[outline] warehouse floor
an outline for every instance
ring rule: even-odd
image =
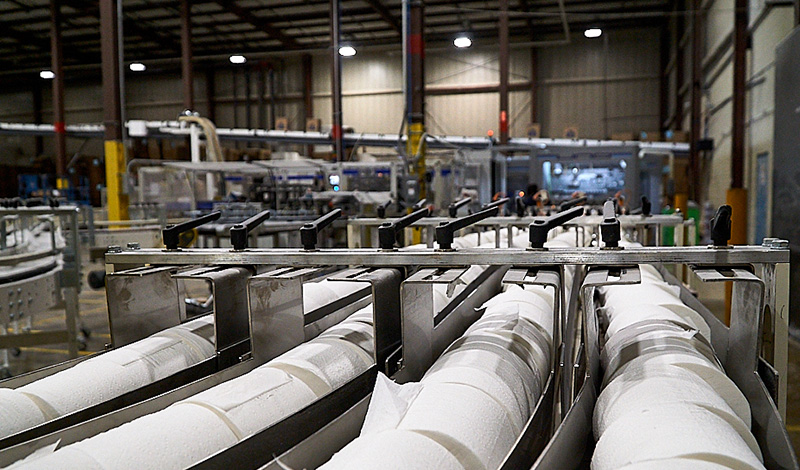
[[[102,263],[94,263],[84,267],[84,284],[80,297],[81,320],[83,324],[91,332],[86,349],[79,354],[86,355],[103,350],[110,339],[107,316],[106,296],[104,290],[93,290],[86,283],[86,274],[91,270],[103,269]],[[796,450],[800,453],[800,343],[790,340],[789,347],[789,376],[787,405],[787,428]],[[10,357],[11,372],[16,375],[68,359],[67,344],[62,345],[48,345],[39,347],[23,348],[19,357]],[[63,321],[64,310],[54,309],[35,317],[33,329],[53,329],[59,327],[59,322]]]

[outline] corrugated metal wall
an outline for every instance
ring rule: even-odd
[[[577,34],[571,45],[539,49],[538,70],[538,116],[545,136],[560,137],[567,126],[578,126],[581,137],[602,138],[619,131],[658,130],[659,102],[659,39],[657,29],[612,31],[600,39],[588,40]],[[343,108],[345,124],[363,132],[397,133],[403,120],[402,59],[399,51],[379,53],[362,53],[343,61]],[[456,135],[484,135],[490,130],[498,131],[498,94],[493,92],[427,96],[427,122],[430,133]],[[497,86],[499,82],[497,50],[477,45],[469,50],[432,50],[426,57],[426,80],[429,87]],[[126,73],[127,119],[174,119],[182,109],[180,76],[151,70],[143,74]],[[245,69],[250,67],[251,125],[258,126],[258,64],[249,63],[245,68],[222,64],[215,72],[217,126],[221,127],[246,126]],[[303,83],[301,61],[298,57],[275,62],[277,95],[276,116],[288,116],[291,129],[304,129],[302,97]],[[531,49],[512,49],[510,61],[510,83],[524,88],[510,93],[510,134],[523,137],[531,120],[531,94],[528,90],[531,76]],[[67,123],[102,122],[101,87],[98,81],[66,84]],[[313,60],[313,94],[314,116],[322,119],[323,126],[330,123],[330,68],[328,55],[314,55]],[[33,121],[31,93],[0,94],[0,121]],[[205,75],[198,70],[195,80],[195,101],[198,112],[207,113]],[[44,121],[49,122],[50,97],[49,83],[44,82]],[[2,138],[0,149],[19,146],[20,142]],[[69,140],[70,150],[74,152],[81,143]],[[24,145],[23,152],[32,152],[31,142]],[[263,102],[269,106],[268,96]]]

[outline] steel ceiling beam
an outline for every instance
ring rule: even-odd
[[[280,41],[284,46],[292,48],[298,48],[302,47],[293,37],[289,36],[266,20],[254,14],[250,11],[241,7],[234,1],[227,2],[223,1],[216,1],[224,10],[232,13],[244,21],[251,24],[261,30],[265,32],[270,36]]]
[[[397,33],[402,34],[402,26],[398,20],[384,4],[379,0],[366,0],[364,1],[379,14],[381,18],[387,22]]]

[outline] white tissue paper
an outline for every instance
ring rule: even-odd
[[[496,376],[513,391],[515,396],[524,398],[523,404],[528,414],[534,409],[541,391],[541,386],[536,375],[518,358],[510,352],[503,354],[495,350],[489,350],[470,348],[459,348],[440,357],[429,370],[426,375],[432,375],[439,370],[460,367],[476,368]]]
[[[410,382],[403,384],[397,384],[382,373],[378,373],[366,416],[360,433],[361,437],[372,435],[397,428],[402,420],[411,404],[423,388],[423,384],[416,382]]]
[[[699,330],[696,326],[690,323],[683,317],[671,310],[655,305],[634,304],[623,307],[616,310],[606,331],[606,337],[607,339],[613,336],[620,330],[636,323],[648,320],[667,320],[686,325],[687,326]]]
[[[249,373],[226,382],[193,396],[182,402],[205,406],[223,417],[239,440],[269,426],[313,402],[317,397],[305,383],[281,370],[262,366]]]
[[[369,283],[352,281],[331,281],[326,279],[324,282],[329,289],[333,291],[337,298],[343,298],[358,291],[369,287]]]
[[[704,470],[729,470],[733,467],[704,460],[700,455],[697,459],[689,458],[685,458],[663,459],[646,461],[624,466],[621,470],[670,470],[681,469]]]
[[[594,438],[599,439],[605,430],[617,420],[631,413],[640,413],[644,410],[656,408],[666,405],[680,403],[689,403],[701,405],[728,413],[733,416],[734,412],[723,398],[702,379],[691,374],[678,374],[668,376],[647,378],[643,380],[629,380],[623,375],[617,380],[611,382],[601,393],[595,406],[593,421]]]
[[[161,411],[143,417],[65,448],[80,450],[92,457],[106,469],[125,470],[174,469],[185,468],[208,456],[233,445],[237,442],[236,436],[221,416],[209,409],[198,405],[178,403]],[[61,455],[58,450],[53,456]]]
[[[303,381],[320,397],[339,387],[368,368],[372,363],[372,359],[366,352],[346,341],[333,338],[317,338],[276,358],[269,362],[265,366],[281,369]]]
[[[417,469],[458,470],[464,470],[464,468],[454,455],[434,440],[412,431],[389,430],[376,434],[365,435],[354,440],[333,456],[331,460],[318,469],[323,470],[341,470],[368,469],[400,470]]]
[[[5,469],[8,470],[14,470],[18,469],[33,470],[50,470],[57,469],[80,470],[108,470],[84,451],[71,447],[66,447],[55,453],[51,452],[36,458],[26,459],[16,463]]]
[[[339,298],[338,296],[329,286],[329,282],[319,281],[321,282],[307,282],[303,284],[303,308],[304,312],[308,313],[318,309],[323,306]]]
[[[47,421],[47,417],[35,402],[28,396],[16,390],[4,388],[0,388],[0,439],[4,438],[33,427],[43,423]]]
[[[358,321],[353,321],[351,316],[348,320],[332,327],[320,334],[317,338],[333,338],[346,341],[358,347],[371,356],[374,354],[374,329],[372,325]]]
[[[710,327],[700,313],[682,303],[678,303],[674,304],[662,304],[661,307],[668,309],[685,319],[685,323],[692,326],[700,332],[702,336],[706,338],[710,343],[711,339],[711,331]]]
[[[654,377],[688,377],[692,380],[696,380],[695,377],[703,381],[719,395],[742,421],[749,427],[751,422],[751,414],[749,404],[742,393],[729,377],[715,367],[710,366],[703,361],[690,359],[691,356],[684,356],[674,362],[652,360],[659,356],[655,356],[649,360],[637,361],[642,358],[635,359],[622,368],[613,380],[609,382],[608,386],[619,380],[628,381],[641,381]]]
[[[507,422],[507,413],[498,402],[484,392],[471,386],[441,383],[426,385],[414,400],[400,424],[399,429],[419,432],[437,441],[464,462],[477,460],[486,469],[497,469],[515,442],[517,436]]]
[[[738,469],[764,469],[759,457],[754,454],[748,445],[726,420],[717,415],[714,411],[692,404],[662,406],[637,413],[630,413],[619,419],[606,429],[596,446],[592,461],[592,470],[618,469],[627,465],[643,461],[672,458],[691,457],[702,455],[704,460],[716,463],[722,463]]]

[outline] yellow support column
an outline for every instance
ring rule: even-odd
[[[126,220],[129,218],[128,211],[128,197],[124,190],[124,179],[126,166],[125,159],[124,146],[121,141],[107,140],[104,145],[105,153],[105,165],[106,177],[108,221],[115,221]]]
[[[417,177],[419,188],[419,199],[427,198],[426,179],[425,143],[423,139],[425,132],[424,127],[424,123],[417,122],[408,124],[407,154],[414,160],[414,171]],[[421,230],[418,226],[412,229],[412,244],[421,244]]]

